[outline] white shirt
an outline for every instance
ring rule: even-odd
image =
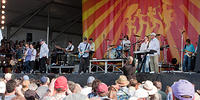
[[[29,61],[35,61],[37,52],[36,49],[32,48],[31,51],[32,51],[31,60]]]
[[[147,50],[147,47],[149,42],[145,43],[147,42],[143,42],[141,45],[140,50],[141,51]]]
[[[49,48],[48,50],[48,45],[45,43],[43,43],[40,48],[39,58],[46,57],[48,58]]]
[[[150,56],[160,55],[160,43],[158,39],[156,38],[155,38],[151,40],[149,44],[148,50],[156,50],[157,52],[153,54],[150,54]]]
[[[90,44],[89,43],[81,42],[78,47],[78,50],[79,48],[81,52],[82,50],[82,52],[90,49]],[[89,57],[89,53],[88,52],[84,52],[83,56],[84,58]]]
[[[93,41],[90,45],[90,49],[91,51],[95,51],[95,43]]]
[[[74,45],[68,45],[66,49],[66,52],[68,50],[73,51],[74,49]]]
[[[123,49],[126,49],[126,47],[129,47],[131,43],[130,40],[123,40],[121,43],[121,44],[123,47]]]

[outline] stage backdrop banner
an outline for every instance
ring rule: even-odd
[[[116,46],[120,44],[120,40],[126,35],[128,35],[131,43],[135,43],[138,40],[143,39],[145,35],[148,35],[153,32],[162,35],[157,37],[160,41],[160,46],[164,45],[169,44],[170,46],[167,53],[168,58],[177,58],[179,62],[180,60],[181,36],[181,32],[185,31],[184,35],[184,42],[188,37],[191,41],[196,47],[196,43],[198,40],[198,36],[200,32],[200,0],[82,0],[82,10],[83,32],[83,37],[94,38],[96,51],[95,56],[97,58],[103,58],[107,52],[106,48],[110,45],[116,45]],[[137,38],[133,35],[138,35],[142,37]]]

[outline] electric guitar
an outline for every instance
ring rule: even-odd
[[[192,57],[194,53],[187,50],[184,50],[186,56],[191,57]]]
[[[179,49],[177,50],[182,52],[183,51],[186,56],[191,57],[196,55],[194,53],[187,50],[183,50],[185,51],[181,50],[175,46],[173,46],[174,48]]]
[[[85,51],[83,50],[82,49],[80,53],[79,51],[78,58],[80,58],[84,55]]]

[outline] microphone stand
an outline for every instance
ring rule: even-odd
[[[184,30],[181,34],[181,66],[180,64],[181,68],[181,71],[183,71],[183,43],[184,41],[183,36],[184,31],[185,32]]]

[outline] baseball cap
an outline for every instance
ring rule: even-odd
[[[46,83],[48,79],[46,78],[48,77],[42,76],[40,79],[41,84],[42,83]]]
[[[0,81],[0,93],[5,93],[6,89],[6,85],[4,81]]]
[[[179,80],[179,81],[174,83],[171,87],[174,95],[175,97],[181,100],[192,100],[194,98],[195,90],[193,84],[186,80]],[[185,96],[189,97],[191,98],[186,98]]]
[[[67,88],[67,79],[63,76],[61,76],[57,78],[55,82],[55,89],[61,88],[63,91],[67,90],[68,86]]]
[[[97,88],[97,93],[107,93],[108,91],[108,86],[104,83],[100,83]]]
[[[29,80],[29,76],[28,75],[24,75],[23,78],[23,80]]]
[[[94,83],[92,82],[96,79],[92,76],[89,76],[87,80],[87,84],[89,84]]]

